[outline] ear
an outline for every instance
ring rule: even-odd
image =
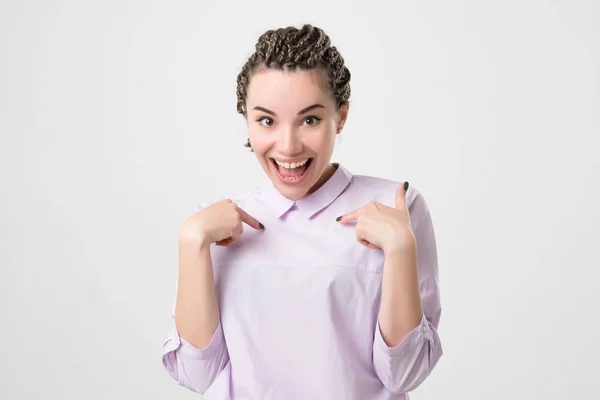
[[[339,122],[338,123],[338,134],[342,130],[346,122],[348,117],[349,107],[349,102],[347,102],[347,103],[340,107],[338,111]]]

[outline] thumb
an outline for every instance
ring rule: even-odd
[[[409,186],[409,182],[405,180],[404,184],[400,185],[399,186],[396,192],[395,202],[396,208],[397,209],[402,209],[406,207],[406,194],[408,190]]]

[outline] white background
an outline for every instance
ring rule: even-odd
[[[445,354],[432,375],[411,397],[418,400],[600,399],[598,358],[600,351],[600,255],[600,100],[600,4],[596,1],[405,1],[400,3],[303,1],[5,1],[0,1],[0,399],[189,399],[198,397],[176,384],[161,367],[161,347],[168,331],[177,270],[177,229],[198,203],[235,193],[265,180],[254,156],[243,147],[246,136],[244,121],[235,111],[235,78],[259,35],[266,29],[309,22],[324,28],[344,56],[353,76],[351,115],[333,157],[355,173],[410,180],[428,199],[438,236],[443,313],[440,328]]]

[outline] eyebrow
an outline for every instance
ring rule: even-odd
[[[325,108],[325,106],[321,104],[317,103],[303,109],[298,112],[298,116],[306,113],[314,109],[319,108]],[[261,111],[271,115],[276,116],[276,113],[266,108],[259,106],[257,106],[253,108],[256,110]]]

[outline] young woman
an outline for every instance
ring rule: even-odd
[[[424,197],[408,183],[352,174],[348,169],[330,160],[336,137],[341,132],[349,112],[350,74],[341,55],[321,29],[306,24],[300,30],[292,27],[264,32],[238,77],[237,110],[247,120],[250,147],[272,184],[252,190],[237,197],[204,204],[182,227],[179,233],[179,272],[173,329],[164,345],[163,365],[181,385],[205,395],[206,400],[244,399],[361,400],[405,399],[431,372],[443,353],[437,329],[441,311],[438,283],[437,251],[432,221]]]

